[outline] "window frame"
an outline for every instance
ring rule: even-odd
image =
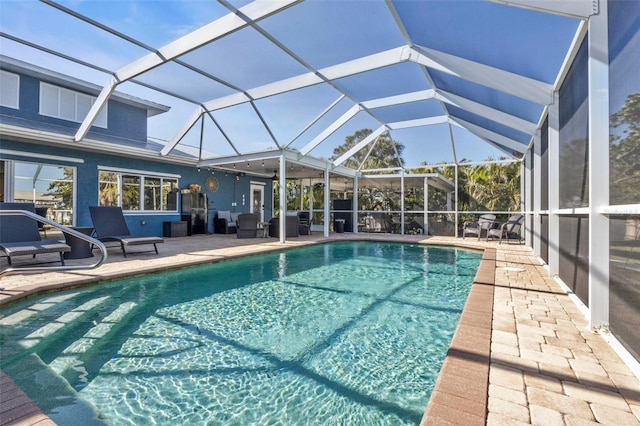
[[[20,100],[20,75],[10,72],[4,70],[0,70],[0,87],[4,88],[5,83],[9,83],[15,85],[15,104],[6,104],[2,102],[3,98],[0,96],[0,106],[19,110]],[[7,91],[3,89],[3,97]]]
[[[66,168],[71,169],[71,181],[72,185],[70,199],[71,204],[69,221],[65,224],[65,210],[58,210],[62,220],[58,220],[58,214],[54,214],[51,219],[60,224],[70,226],[75,226],[77,218],[78,167],[74,164],[66,164],[48,163],[43,161],[19,159],[12,159],[0,158],[5,164],[5,201],[10,202],[23,202],[16,199],[16,182],[24,179],[24,177],[17,177],[16,172],[17,165],[21,164],[29,166],[59,168],[64,169]],[[24,202],[34,202],[35,206],[43,205],[47,203],[30,200]],[[38,182],[50,182],[50,179],[37,179]]]
[[[169,209],[168,195],[176,192],[179,187],[179,183],[180,175],[143,171],[139,170],[119,169],[98,166],[98,205],[116,205],[122,208],[125,214],[174,214],[179,213],[177,202],[174,209]],[[145,191],[148,187],[147,181],[152,181],[159,182],[159,188],[162,190],[168,185],[170,189],[160,195],[160,209],[146,209],[147,203]],[[128,208],[134,203],[130,200],[127,206],[123,206],[123,187],[125,180],[132,181],[136,181],[137,192],[136,196],[137,200],[137,208]],[[116,187],[117,192],[114,204],[103,204],[102,199],[102,190],[101,186],[106,183],[110,183]],[[107,180],[102,178],[104,172],[115,176],[115,180]]]
[[[93,106],[97,98],[88,94],[76,91],[41,81],[39,89],[39,114],[45,116],[78,123],[82,123],[89,110],[79,110],[79,104],[89,102],[89,109]],[[103,108],[92,125],[94,126],[106,129],[108,121],[108,104],[105,104]],[[53,109],[45,104],[45,102],[57,105],[55,106],[56,112],[50,111],[46,109]],[[73,109],[72,117],[64,112],[67,110]],[[74,99],[70,102],[63,102],[63,98]]]

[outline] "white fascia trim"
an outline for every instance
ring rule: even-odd
[[[504,136],[458,118],[451,117],[450,119],[459,123],[463,128],[480,137],[497,143],[521,153],[525,153],[529,147],[519,142]]]
[[[142,170],[132,169],[120,168],[116,166],[106,166],[98,165],[97,168],[100,171],[108,171],[122,173],[129,173],[137,175],[144,175],[148,177],[175,178],[178,179],[182,177],[181,175],[177,174],[173,174],[162,172]]]
[[[403,46],[329,67],[317,71],[311,72],[247,90],[246,93],[254,100],[260,99],[318,84],[325,81],[320,75],[330,80],[345,77],[399,63],[407,60],[406,46]],[[210,111],[214,111],[247,102],[248,98],[242,94],[234,94],[222,98],[214,99],[204,103],[203,107]]]
[[[347,160],[353,155],[375,140],[383,133],[388,130],[385,126],[381,126],[373,132],[362,140],[333,162],[333,166],[339,166]]]
[[[128,156],[141,159],[155,161],[160,161],[166,163],[186,165],[195,165],[196,159],[173,156],[160,157],[158,153],[142,149],[123,146],[90,139],[86,139],[86,144],[79,145],[73,141],[73,137],[45,131],[29,129],[22,127],[8,125],[0,123],[0,136],[19,141],[42,144],[42,143],[51,144],[62,146],[72,149],[81,149],[91,152],[97,152],[121,156]]]
[[[197,163],[197,167],[207,167],[221,165],[226,165],[230,163],[243,163],[253,161],[258,161],[272,159],[281,157],[282,152],[277,150],[275,151],[263,152],[246,154],[238,155],[233,155],[202,160]]]
[[[59,156],[21,151],[14,150],[0,149],[0,158],[4,158],[5,155],[12,156],[16,156],[30,158],[50,160],[71,163],[84,164],[84,159],[79,158]]]
[[[442,116],[430,117],[405,121],[390,123],[387,124],[387,127],[392,130],[425,126],[428,126],[440,124],[445,124],[449,122],[449,118],[443,114]]]
[[[317,136],[304,147],[300,151],[303,156],[309,153],[327,138],[341,127],[362,110],[359,105],[355,105],[352,107],[339,118],[331,124]]]
[[[491,120],[530,135],[534,135],[538,128],[537,124],[506,113],[476,102],[465,98],[439,89],[435,97],[443,102],[469,111],[473,113],[487,118]]]
[[[597,14],[599,9],[598,0],[490,0],[497,3],[534,10],[542,12],[565,16],[580,19],[586,19],[592,15]]]
[[[410,60],[426,67],[432,68],[484,86],[528,100],[541,105],[549,105],[553,100],[552,94],[553,86],[549,84],[506,71],[472,61],[424,47],[413,47]]]

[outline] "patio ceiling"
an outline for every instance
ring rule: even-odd
[[[62,2],[4,2],[1,19],[4,54],[24,60],[36,60],[38,64],[105,87],[74,137],[77,143],[91,143],[84,140],[96,115],[115,90],[171,106],[170,112],[149,118],[149,135],[165,144],[160,155],[170,156],[176,151],[191,152],[200,167],[237,168],[240,163],[249,169],[265,168],[262,175],[272,175],[281,154],[295,167],[324,169],[316,159],[328,159],[347,137],[364,128],[372,129],[373,135],[330,164],[338,168],[359,149],[368,150],[385,133],[404,145],[405,166],[484,160],[488,157],[522,158],[586,28],[584,18],[595,12],[592,0],[542,1],[304,1],[295,0],[247,2],[230,1]]]

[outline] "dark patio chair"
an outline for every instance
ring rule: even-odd
[[[116,206],[90,206],[89,209],[95,233],[95,237],[100,241],[105,242],[119,242],[124,256],[127,257],[126,247],[131,246],[152,244],[157,255],[158,253],[157,244],[165,242],[163,238],[154,236],[132,236],[127,225],[121,208]]]
[[[46,218],[47,217],[48,207],[35,207],[35,213],[41,216]],[[38,225],[39,231],[43,233],[45,238],[47,238],[46,229],[46,225],[42,222],[38,222]]]
[[[298,213],[298,219],[299,235],[311,235],[312,233],[311,229],[312,221],[309,211],[302,211]]]
[[[213,220],[214,222],[214,233],[219,234],[225,234],[236,233],[237,227],[237,213],[232,213],[228,210],[221,210],[216,212],[216,214]]]
[[[256,214],[250,213],[244,213],[238,215],[237,224],[237,238],[257,238],[257,228],[258,218]]]
[[[0,248],[7,256],[9,265],[12,265],[12,256],[31,255],[35,258],[37,254],[52,253],[59,253],[60,257],[60,262],[64,267],[64,260],[63,253],[70,252],[70,246],[57,240],[42,240],[40,235],[38,223],[35,219],[22,215],[2,215],[0,218]],[[35,213],[35,207],[33,203],[0,203],[0,210],[23,210]]]
[[[286,214],[285,219],[285,238],[299,237],[299,220],[297,214]],[[270,237],[280,238],[280,218],[272,218],[270,221],[269,233]]]

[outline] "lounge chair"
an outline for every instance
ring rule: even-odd
[[[114,206],[90,206],[89,209],[94,229],[96,239],[103,242],[112,242],[116,241],[120,243],[124,257],[127,257],[126,247],[130,246],[152,244],[156,254],[158,254],[157,243],[163,243],[165,239],[154,236],[132,236],[127,225],[121,208]]]
[[[9,265],[12,265],[12,256],[31,255],[35,258],[36,254],[53,253],[59,253],[60,257],[60,262],[64,267],[64,259],[63,254],[71,250],[70,246],[57,240],[42,240],[39,231],[38,221],[30,217],[23,215],[4,215],[0,217],[0,248],[7,256]],[[23,210],[35,213],[35,207],[33,203],[0,203],[0,210]]]
[[[492,214],[485,214],[481,215],[478,221],[465,221],[463,224],[463,231],[462,235],[463,239],[468,235],[477,236],[478,240],[481,238],[483,231],[487,236],[489,230],[495,226],[495,222],[496,216]]]
[[[524,221],[524,214],[519,214],[517,215],[512,215],[506,222],[501,224],[499,228],[490,229],[487,233],[487,239],[492,238],[499,238],[501,244],[502,240],[506,238],[508,243],[510,236],[516,234],[519,240],[519,235],[520,229]]]
[[[257,238],[257,227],[258,219],[256,214],[250,213],[244,213],[238,215],[237,224],[237,238]]]

